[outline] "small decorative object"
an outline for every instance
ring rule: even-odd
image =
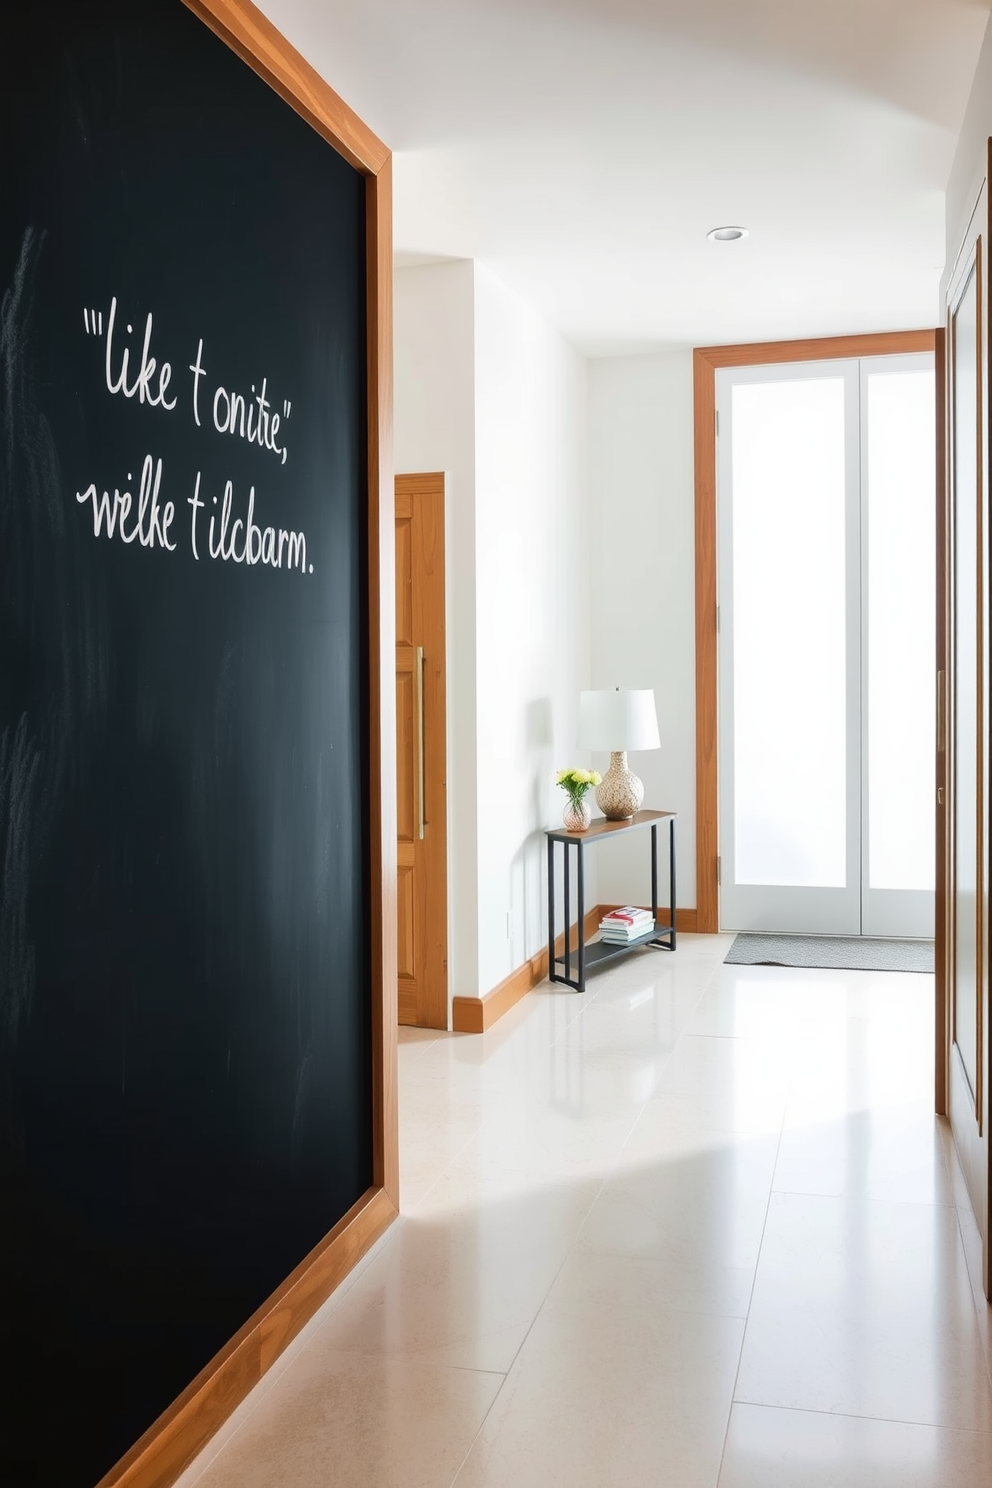
[[[602,778],[598,772],[572,768],[557,772],[556,783],[564,789],[568,796],[568,802],[563,813],[563,823],[567,831],[582,832],[587,831],[592,819],[591,809],[585,798],[590,789],[601,784]]]
[[[660,741],[653,689],[617,690],[583,691],[580,695],[578,743],[584,749],[611,751],[611,764],[596,793],[597,804],[608,820],[628,819],[641,809],[644,794],[642,782],[627,766],[627,751],[660,748]]]

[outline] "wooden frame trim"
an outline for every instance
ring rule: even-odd
[[[440,472],[396,472],[395,479],[397,489],[410,495],[423,494],[444,493],[445,485],[445,473]]]
[[[698,348],[693,351],[695,498],[696,781],[696,902],[699,933],[716,933],[719,928],[718,848],[717,666],[716,591],[716,471],[715,374],[719,368],[806,361],[847,359],[935,351],[936,332],[931,329],[910,331]]]
[[[392,424],[392,184],[390,152],[248,0],[182,0],[366,179],[367,296],[368,636],[369,847],[372,1025],[373,1185],[101,1481],[97,1488],[168,1488],[398,1214],[399,1192],[397,1080],[395,720],[394,650],[395,612]]]
[[[986,1073],[984,1014],[988,973],[988,930],[989,852],[986,779],[989,766],[989,743],[986,716],[988,649],[989,560],[988,551],[988,411],[985,403],[989,393],[986,277],[988,273],[985,233],[979,233],[975,245],[977,339],[976,414],[976,460],[978,473],[977,508],[977,608],[976,647],[979,660],[976,693],[978,731],[976,750],[979,765],[976,798],[979,845],[977,877],[977,929],[976,944],[979,984],[976,1001],[975,1118],[980,1138],[984,1131]],[[988,1295],[992,1273],[990,1215],[984,1216],[985,1286]],[[992,1209],[992,1195],[986,1173],[986,1195]],[[992,1142],[987,1144],[992,1164]]]
[[[397,1068],[397,880],[395,654],[395,540],[393,450],[392,161],[388,156],[382,168],[366,180],[367,223],[369,568],[368,573],[369,633],[370,864],[372,941],[374,1178],[397,1214],[399,1207]]]
[[[548,952],[546,946],[489,992],[479,997],[457,996],[453,999],[452,1024],[453,1032],[475,1034],[484,1033],[548,976]],[[597,905],[586,913],[583,932],[586,939],[595,934],[603,915],[618,907],[614,905]],[[697,916],[695,909],[677,909],[676,933],[695,933]],[[556,939],[556,952],[564,951],[564,933]]]
[[[937,612],[935,669],[937,678],[935,849],[936,853],[935,913],[935,1112],[940,1115],[948,1115],[948,1062],[950,1047],[949,951],[947,898],[950,881],[948,814],[947,723],[948,696],[947,683],[950,673],[949,548],[950,528],[947,433],[947,411],[948,386],[946,358],[949,341],[944,328],[935,331],[937,520],[936,525],[936,578]]]
[[[944,565],[947,682],[944,715],[944,776],[945,892],[943,897],[945,998],[943,1030],[937,1025],[937,1092],[943,1091],[955,1153],[973,1210],[978,1244],[974,1258],[984,1295],[992,1300],[992,1148],[988,1133],[989,1099],[987,1072],[992,1063],[992,1031],[985,1016],[988,1005],[988,952],[989,836],[987,771],[989,767],[988,725],[983,710],[987,689],[989,605],[988,500],[989,392],[988,241],[991,222],[987,170],[954,261],[944,300],[945,452],[944,543],[937,560]],[[956,948],[955,919],[959,909],[967,916],[969,904],[958,905],[955,878],[958,785],[955,766],[956,694],[968,695],[967,677],[956,678],[954,661],[955,475],[956,459],[955,419],[958,313],[971,278],[975,284],[975,341],[969,352],[975,357],[975,428],[976,484],[973,496],[977,544],[976,632],[978,668],[974,678],[977,775],[974,806],[977,829],[977,905],[976,1068],[973,1082],[960,1050],[955,1050]],[[992,165],[992,140],[987,141],[986,165]],[[946,1057],[942,1066],[939,1056],[942,1031]]]
[[[377,175],[391,158],[390,151],[250,0],[182,0],[185,4],[355,168],[366,174]]]

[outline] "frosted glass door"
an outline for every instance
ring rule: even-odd
[[[934,921],[935,406],[932,356],[913,356],[728,369],[717,375],[721,927],[728,929],[930,938]]]
[[[857,362],[735,369],[717,379],[721,432],[719,448],[721,815],[721,923],[728,928],[858,933],[860,926],[860,778],[858,446],[848,432],[857,426]]]

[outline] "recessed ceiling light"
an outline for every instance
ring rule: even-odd
[[[710,241],[721,242],[728,242],[740,240],[749,235],[747,229],[739,226],[722,226],[708,232],[707,236]]]

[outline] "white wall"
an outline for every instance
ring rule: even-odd
[[[953,266],[954,258],[968,224],[972,209],[985,174],[987,143],[992,133],[992,21],[989,22],[979,57],[971,90],[946,191],[945,207],[946,259],[942,289]],[[936,312],[936,323],[940,323],[942,317],[939,308]]]
[[[588,681],[589,614],[587,600],[584,475],[585,433],[585,362],[556,331],[493,274],[477,264],[475,321],[479,868],[479,980],[484,990],[495,985],[546,944],[546,842],[542,828],[560,822],[565,796],[554,784],[554,771],[580,761],[574,742],[578,692]],[[595,866],[591,861],[586,905],[596,904]]]
[[[554,786],[554,769],[582,761],[574,746],[578,690],[588,684],[589,648],[585,530],[585,361],[534,311],[484,267],[463,262],[401,269],[395,273],[395,459],[397,471],[445,471],[448,668],[449,994],[486,993],[546,943],[546,854],[543,827],[560,821],[565,796]],[[595,874],[591,875],[587,903],[596,904]]]
[[[645,784],[645,806],[678,811],[678,904],[695,907],[695,689],[693,405],[691,350],[677,350],[657,354],[597,360],[589,364],[588,393],[589,424],[590,584],[592,687],[654,687],[662,749],[630,756],[629,763]],[[647,840],[637,838],[599,848],[599,902],[647,904],[650,893]],[[605,768],[609,756],[597,757],[597,768]]]
[[[476,625],[474,377],[474,268],[468,261],[397,270],[394,276],[395,314],[394,363],[395,409],[394,457],[397,473],[445,471],[447,734],[449,992],[477,992],[478,950],[478,861],[476,807]]]

